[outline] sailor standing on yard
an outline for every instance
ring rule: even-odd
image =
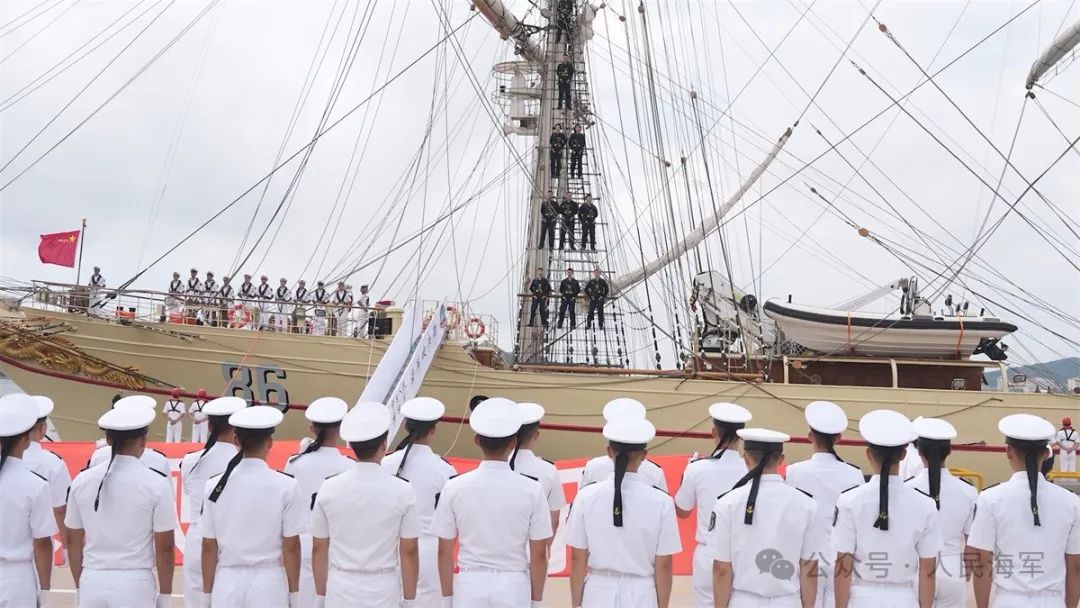
[[[63,548],[61,565],[66,565],[68,561],[66,534],[63,522],[65,518],[67,494],[72,481],[65,461],[56,453],[43,449],[40,442],[45,439],[49,423],[48,418],[54,408],[54,403],[50,398],[43,396],[32,396],[38,406],[38,418],[30,433],[30,443],[22,456],[23,464],[33,472],[46,479],[49,485],[51,502]]]
[[[1058,430],[1052,443],[1059,448],[1059,470],[1063,472],[1076,472],[1076,452],[1080,436],[1075,429],[1072,429],[1071,418],[1066,416],[1062,418],[1062,428]]]
[[[189,415],[193,418],[191,440],[192,443],[205,443],[208,439],[208,416],[205,411],[207,392],[203,389],[198,389],[196,400],[193,400],[189,409]]]
[[[292,312],[293,324],[297,333],[307,333],[307,328],[306,307],[310,300],[309,290],[307,289],[305,280],[300,279],[294,294],[294,307]]]
[[[357,309],[357,326],[355,336],[361,338],[368,336],[368,321],[370,316],[369,312],[371,304],[368,285],[361,285],[360,290],[360,295],[356,298],[355,305]]]
[[[557,327],[561,329],[565,317],[568,315],[570,319],[570,330],[576,329],[576,300],[581,290],[580,285],[574,277],[573,268],[567,268],[566,272],[566,276],[560,283],[559,291],[560,293],[560,306],[557,321]]]
[[[279,280],[279,285],[275,291],[275,305],[274,309],[275,331],[283,333],[288,331],[289,324],[288,320],[292,312],[292,293],[288,286],[286,277]]]
[[[173,580],[175,555],[174,534],[176,523],[175,502],[171,483],[166,475],[142,465],[137,458],[144,450],[149,428],[157,413],[149,407],[118,407],[105,413],[97,422],[111,440],[111,454],[108,462],[86,469],[75,478],[70,489],[65,523],[68,530],[71,571],[77,591],[78,606],[90,608],[120,606],[169,607]]]
[[[586,325],[587,329],[591,329],[593,320],[595,313],[598,323],[599,330],[604,330],[604,305],[609,293],[609,287],[607,282],[602,276],[601,272],[598,268],[593,271],[593,278],[585,285],[584,292],[589,301],[589,304]]]
[[[305,410],[305,418],[311,422],[311,430],[315,435],[314,440],[298,454],[290,458],[285,466],[285,473],[294,477],[299,485],[300,494],[309,510],[313,508],[321,486],[326,479],[350,469],[354,462],[340,452],[337,448],[341,423],[348,411],[348,405],[342,400],[331,396],[315,399]],[[299,607],[310,608],[316,605],[316,588],[312,567],[312,536],[309,532],[301,535],[300,599]]]
[[[318,280],[316,289],[312,293],[311,301],[314,305],[313,334],[321,336],[326,335],[327,331],[327,304],[329,301],[329,294],[325,288],[325,283]]]
[[[170,399],[165,401],[162,412],[166,418],[166,434],[165,441],[169,443],[178,443],[182,441],[183,419],[186,414],[186,408],[184,402],[180,399],[181,393],[180,388],[173,388],[170,395]]]
[[[89,280],[89,305],[88,314],[92,315],[99,316],[104,314],[103,308],[104,294],[106,283],[104,278],[100,271],[100,267],[94,266],[92,275]]]
[[[1040,465],[1048,455],[1047,444],[1054,436],[1054,426],[1044,419],[1028,414],[1012,414],[1001,419],[997,427],[1006,438],[1006,457],[1013,473],[1007,481],[984,489],[976,501],[976,510],[967,544],[972,553],[972,570],[976,602],[978,608],[1045,608],[1077,605],[1080,595],[1080,502],[1075,494],[1046,480],[1039,473]]]
[[[549,137],[549,162],[551,173],[551,177],[558,179],[560,176],[562,164],[562,157],[567,141],[567,137],[562,131],[561,125],[557,124],[553,127],[552,133]]]
[[[261,331],[266,330],[270,328],[270,314],[274,307],[272,302],[274,295],[274,289],[268,282],[268,278],[265,274],[260,277],[260,283],[256,291],[258,313],[257,318],[257,329]]]
[[[337,290],[333,293],[331,298],[332,310],[332,316],[330,320],[330,335],[340,336],[346,336],[348,328],[347,318],[352,305],[352,297],[344,281],[339,281],[337,285]]]
[[[52,507],[49,482],[26,465],[24,453],[31,443],[31,431],[37,424],[38,405],[33,398],[18,393],[0,398],[0,519],[3,523],[0,533],[0,606],[21,607],[46,606],[51,583],[52,561],[52,537],[58,530]]]
[[[591,194],[586,194],[582,203],[578,209],[578,217],[581,223],[582,233],[581,243],[583,252],[587,248],[596,251],[596,238],[595,225],[598,215],[598,211]]]
[[[230,415],[229,424],[234,427],[239,451],[229,462],[223,474],[208,481],[206,487],[208,494],[200,521],[202,540],[203,606],[229,608],[297,608],[299,599],[300,535],[306,529],[309,506],[301,496],[297,481],[290,476],[270,468],[266,461],[272,444],[272,434],[283,418],[281,411],[269,406],[251,406]]]
[[[427,397],[416,397],[405,402],[401,409],[406,436],[393,453],[382,458],[382,465],[387,472],[408,481],[415,491],[417,503],[416,510],[420,528],[419,547],[419,561],[420,567],[416,598],[414,608],[440,608],[442,595],[438,569],[438,538],[429,532],[429,525],[446,482],[457,474],[453,465],[431,450],[430,444],[436,432],[438,422],[445,412],[445,406],[438,400]]]
[[[569,176],[572,180],[575,176],[579,179],[582,179],[583,156],[586,146],[586,140],[580,125],[575,125],[573,133],[568,137],[568,147],[570,151]]]
[[[316,500],[312,515],[313,553],[315,585],[320,597],[319,608],[381,608],[401,606],[415,607],[419,564],[417,539],[420,532],[416,493],[410,483],[393,475],[379,464],[386,451],[392,415],[386,406],[376,403],[360,403],[346,416],[341,426],[342,438],[347,441],[358,461],[341,474],[325,481]]]
[[[561,251],[568,240],[570,250],[574,250],[576,241],[575,236],[575,225],[578,208],[577,204],[567,192],[559,205],[559,211],[562,218],[561,222],[562,226],[560,234],[559,248]]]
[[[744,428],[753,416],[748,410],[734,403],[714,403],[707,409],[712,422],[711,434],[716,446],[707,457],[696,459],[689,463],[684,471],[682,480],[674,498],[677,516],[682,519],[689,518],[696,507],[697,513],[692,579],[696,608],[709,608],[713,607],[713,558],[706,544],[709,540],[710,515],[718,497],[731,490],[734,486],[747,472],[747,465],[738,453],[739,441],[738,431]]]
[[[646,415],[646,409],[644,405],[634,399],[626,398],[617,398],[607,403],[602,410],[602,415],[606,423],[623,418],[637,418],[644,419]],[[607,479],[614,473],[614,462],[609,453],[587,461],[578,484],[579,491],[587,485]],[[656,464],[647,459],[641,464],[638,472],[645,482],[667,493],[668,489],[663,470]]]
[[[542,201],[540,212],[541,216],[540,235],[537,249],[543,249],[546,243],[549,250],[554,248],[555,244],[555,227],[559,217],[558,203],[552,190],[548,189],[546,197]]]
[[[544,408],[537,403],[519,403],[518,407],[522,418],[522,425],[517,435],[518,443],[511,455],[509,463],[511,469],[537,480],[541,485],[551,513],[552,536],[553,538],[559,527],[561,512],[567,505],[559,472],[553,463],[536,455],[533,449],[539,440],[540,432],[540,423],[545,414]]]
[[[674,507],[669,495],[649,485],[637,472],[646,458],[647,443],[655,437],[655,427],[643,418],[624,417],[604,424],[603,435],[608,441],[608,457],[614,461],[614,476],[580,489],[570,510],[567,526],[567,544],[572,548],[570,569],[572,606],[584,608],[668,608],[672,586],[673,556],[682,550]]]

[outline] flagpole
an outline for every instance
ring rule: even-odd
[[[84,217],[81,222],[81,227],[79,241],[79,249],[77,267],[77,275],[76,286],[81,282],[81,265],[85,231],[87,223]]]

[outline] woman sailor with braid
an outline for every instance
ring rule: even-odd
[[[842,493],[837,502],[831,542],[836,552],[834,587],[836,608],[931,608],[934,599],[936,558],[943,547],[935,502],[927,495],[904,484],[897,474],[905,447],[914,437],[913,425],[903,414],[889,410],[875,410],[864,415],[859,422],[859,432],[868,445],[866,455],[876,473],[869,482]]]
[[[967,604],[968,594],[966,568],[963,558],[966,539],[971,529],[978,492],[973,486],[953,476],[945,465],[945,461],[951,452],[951,441],[958,435],[953,425],[944,420],[931,418],[920,418],[913,423],[917,437],[915,444],[924,466],[919,473],[904,483],[933,497],[939,516],[939,522],[943,543],[936,572],[935,608],[964,608]]]
[[[696,528],[692,578],[696,608],[713,608],[713,560],[706,546],[710,514],[719,496],[729,491],[747,472],[747,466],[738,453],[739,437],[737,433],[753,417],[749,411],[735,403],[717,403],[710,406],[708,411],[713,423],[711,433],[715,446],[708,457],[696,459],[688,464],[674,499],[678,517],[684,519],[689,517],[696,507],[698,515]]]
[[[1045,480],[1040,473],[1040,466],[1049,454],[1048,445],[1055,432],[1054,426],[1044,419],[1028,414],[1013,414],[1000,419],[998,429],[1006,438],[1006,456],[1013,473],[1007,481],[987,488],[978,496],[976,513],[968,540],[973,559],[973,577],[976,601],[978,608],[1047,608],[1074,607],[1080,599],[1080,500],[1070,492]]]

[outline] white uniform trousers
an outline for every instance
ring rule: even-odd
[[[531,586],[528,572],[507,572],[488,570],[461,571],[455,576],[453,605],[457,608],[520,608],[531,605]]]
[[[103,289],[91,287],[89,291],[89,301],[88,314],[94,316],[105,316],[105,306],[102,304],[103,298]]]
[[[581,608],[656,608],[658,604],[655,583],[655,578],[591,571],[587,576],[585,581]]]
[[[260,301],[256,303],[257,313],[256,329],[261,330],[270,328],[269,322],[270,316],[275,309],[276,311],[276,305],[266,301]]]
[[[356,321],[358,331],[357,333],[357,337],[367,337],[368,335],[369,312],[366,310],[359,310]]]
[[[935,593],[934,608],[966,608],[968,604],[968,595],[969,583],[963,578],[959,578],[948,576],[942,576],[939,568],[935,584]]]
[[[288,608],[288,585],[284,570],[280,562],[271,562],[247,566],[217,566],[211,601],[212,608]]]
[[[178,443],[182,441],[182,431],[183,425],[182,420],[177,422],[167,422],[166,433],[166,437],[165,441],[169,443]]]
[[[748,592],[733,590],[729,600],[728,608],[801,608],[802,605],[800,596],[796,594],[786,596],[774,597],[766,597]]]
[[[1065,599],[1063,594],[1057,591],[1039,592],[1034,593],[1005,591],[995,586],[991,590],[990,608],[1060,608],[1065,605]]]
[[[895,584],[867,582],[855,580],[852,585],[848,608],[919,608],[917,592],[913,584]]]
[[[288,332],[289,322],[289,318],[291,315],[291,310],[292,306],[283,304],[279,304],[275,306],[274,313],[274,323],[275,331],[282,333]]]
[[[317,308],[313,310],[312,325],[312,334],[322,336],[327,334],[327,317],[328,313],[325,308]]]
[[[834,591],[834,569],[832,563],[825,563],[819,553],[818,566],[817,591],[815,602],[815,608],[835,608]]]
[[[705,544],[698,543],[695,547],[693,555],[692,572],[692,584],[694,596],[694,608],[713,608],[714,604],[713,583],[713,556]]]
[[[78,608],[143,608],[154,606],[157,595],[157,588],[153,571],[149,569],[137,570],[95,570],[83,569],[80,580]]]
[[[419,572],[416,597],[415,608],[440,608],[442,595],[437,563],[438,543],[438,537],[422,535],[418,538],[419,560]]]
[[[1071,452],[1068,452],[1064,450],[1060,450],[1058,455],[1059,465],[1059,470],[1063,472],[1076,472],[1076,464],[1077,460],[1075,451]]]
[[[201,566],[202,538],[198,523],[189,526],[185,536],[185,541],[182,566],[184,604],[185,608],[202,608],[201,597],[203,593],[203,580]]]
[[[314,583],[313,569],[312,564],[312,536],[307,534],[299,535],[301,547],[300,578],[299,583],[299,608],[313,608],[315,604],[316,594]]]
[[[0,608],[17,608],[26,606],[31,607],[36,606],[38,589],[36,570],[32,560],[13,562],[0,560]]]
[[[397,569],[392,568],[385,571],[367,572],[345,571],[331,566],[328,573],[325,604],[325,608],[395,608],[400,605],[402,594],[399,574]]]
[[[192,424],[192,431],[191,442],[196,443],[205,443],[208,439],[208,424],[207,420],[202,422],[196,422]]]
[[[336,321],[336,330],[335,335],[339,337],[351,337],[351,325],[348,313],[348,311],[344,309],[336,309],[333,314],[334,314]]]

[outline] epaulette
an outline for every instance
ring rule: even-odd
[[[973,482],[966,478],[962,477],[961,477],[957,479],[959,479],[963,482],[974,487],[974,486]]]
[[[927,493],[916,487],[913,487],[914,490],[920,494],[932,500],[933,500],[933,497]]]
[[[447,464],[448,464],[453,467],[453,464],[443,456],[440,456],[441,460],[442,460]]]
[[[201,449],[196,449],[189,452],[185,453],[185,456],[202,452],[204,448],[199,448]]]
[[[434,499],[434,504],[435,508],[437,508],[441,496],[441,492],[435,494]]]
[[[913,476],[907,478],[903,480],[904,482],[905,483],[906,483],[914,479],[915,478],[914,474]]]
[[[554,462],[545,458],[541,458],[543,461],[553,465],[555,464]]]
[[[661,492],[666,496],[668,496],[668,492],[658,486],[650,486],[657,490]]]
[[[595,484],[597,482],[590,482],[588,483],[583,485],[579,490],[583,489]]]
[[[54,456],[55,457],[63,462],[63,458],[58,454],[49,450],[41,450],[43,451]]]
[[[150,448],[151,450],[152,451],[157,453],[163,457],[167,458],[167,456],[162,452],[156,449],[152,448]]]
[[[804,494],[808,497],[813,498],[812,494],[800,488],[796,487],[795,489]]]
[[[149,470],[163,477],[168,477],[168,474],[166,473],[153,468],[147,467]]]
[[[314,492],[316,493],[312,493],[311,498],[309,509],[309,510],[313,510],[315,505],[318,492]]]
[[[411,483],[409,480],[399,475],[393,475],[392,477],[401,481],[405,483]]]
[[[998,485],[1000,485],[1000,481],[999,483],[992,484],[988,486],[984,487],[982,491],[985,492],[985,491],[994,487]]]
[[[49,483],[48,482],[47,478],[40,474],[28,468],[26,470],[30,471],[32,473],[47,483]]]
[[[853,468],[860,471],[861,473],[861,468],[853,463],[845,461],[844,462],[844,463]]]
[[[537,477],[523,473],[518,473],[521,475],[528,478],[533,480],[539,482],[539,481],[538,477]]]
[[[279,471],[275,469],[275,471],[283,475],[287,476],[291,478],[295,478],[294,475],[287,473],[283,471]]]
[[[460,476],[462,474],[453,474],[455,475],[451,475],[448,479],[448,481],[452,479],[454,479]]]
[[[840,494],[842,494],[854,489],[860,487],[859,485],[854,485],[840,492]]]
[[[288,457],[286,461],[291,462],[293,461],[300,456],[301,456],[301,453],[297,453]]]
[[[648,462],[659,468],[662,468],[656,462],[651,460],[652,459],[646,459]]]

